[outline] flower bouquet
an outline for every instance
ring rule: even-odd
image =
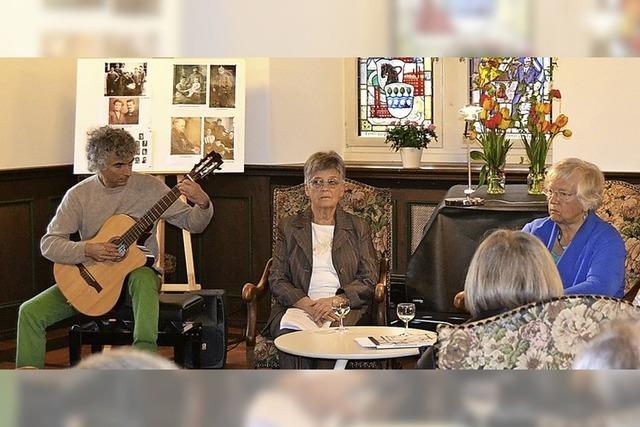
[[[480,186],[487,182],[487,194],[503,194],[505,190],[505,179],[504,170],[507,154],[512,145],[505,135],[511,123],[510,112],[508,108],[500,108],[493,95],[481,94],[480,103],[482,109],[479,113],[479,117],[475,124],[474,129],[469,132],[467,136],[470,140],[475,140],[481,145],[482,151],[471,151],[470,155],[472,159],[485,162],[480,171],[479,183]]]
[[[526,120],[522,120],[521,133],[521,138],[523,142],[530,165],[530,172],[528,178],[528,190],[529,194],[542,194],[545,171],[545,167],[547,155],[553,141],[556,136],[561,133],[564,137],[568,138],[572,136],[572,130],[564,128],[568,122],[568,117],[563,114],[559,114],[553,122],[549,121],[551,110],[551,102],[539,102],[534,95],[529,101],[530,107]],[[551,100],[556,99],[560,100],[561,96],[560,91],[553,89],[549,92]]]

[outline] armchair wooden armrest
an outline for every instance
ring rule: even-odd
[[[374,301],[375,305],[374,310],[374,320],[377,326],[385,326],[387,318],[387,305],[386,301],[387,297],[387,285],[389,282],[389,262],[387,258],[383,258],[380,262],[380,272],[378,282],[375,286],[374,293]]]
[[[245,284],[242,289],[242,298],[247,304],[247,323],[245,335],[245,338],[247,346],[254,346],[257,332],[256,330],[258,303],[260,297],[266,293],[269,285],[268,280],[272,263],[271,257],[267,262],[262,275],[257,285],[250,283]]]

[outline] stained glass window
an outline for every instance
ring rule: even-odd
[[[538,102],[549,102],[552,77],[553,61],[551,57],[483,57],[470,59],[470,100],[472,104],[479,105],[482,94],[490,95],[498,102],[500,109],[505,108],[509,110],[512,121],[511,126],[507,131],[507,136],[512,138],[519,135],[519,129],[528,116],[531,101],[534,96]],[[549,117],[553,116],[550,111]]]
[[[359,59],[359,105],[358,130],[359,136],[370,137],[384,137],[388,126],[395,122],[413,121],[419,124],[431,124],[433,119],[433,58],[413,57],[400,57],[394,58],[370,57]]]

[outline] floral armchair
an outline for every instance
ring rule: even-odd
[[[382,325],[386,324],[386,311],[389,292],[388,267],[391,261],[392,204],[390,191],[366,185],[353,180],[345,179],[345,193],[340,203],[343,210],[364,219],[371,227],[373,244],[380,260],[380,275],[374,293],[373,315],[376,324]],[[268,280],[271,264],[271,258],[267,263],[261,278],[258,284],[248,283],[243,286],[242,297],[247,305],[247,326],[245,335],[248,362],[256,368],[278,368],[278,353],[273,341],[256,332],[258,304],[260,297],[269,292]],[[304,191],[304,183],[286,188],[276,187],[273,192],[272,235],[272,247],[274,246],[279,223],[285,217],[295,215],[306,209],[310,203]]]
[[[640,307],[618,299],[600,296],[587,296],[582,295],[557,297],[546,301],[533,303],[514,309],[506,313],[483,320],[461,325],[439,325],[438,330],[438,340],[435,345],[436,365],[438,369],[570,369],[576,355],[587,341],[593,338],[609,321],[618,320],[640,319]]]
[[[624,240],[627,254],[625,265],[625,299],[633,301],[640,287],[640,187],[621,181],[606,181],[603,196],[603,203],[596,212],[600,217],[614,226],[621,234]]]

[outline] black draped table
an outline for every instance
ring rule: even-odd
[[[526,184],[515,184],[506,186],[506,193],[498,196],[485,194],[486,185],[472,195],[486,200],[482,206],[446,206],[443,199],[425,227],[422,240],[409,260],[406,277],[407,299],[416,303],[417,313],[430,313],[453,314],[457,312],[453,305],[453,299],[456,293],[463,290],[465,277],[474,252],[485,235],[495,229],[511,229],[518,230],[534,219],[547,215],[547,206],[545,197],[528,195]],[[463,191],[467,186],[457,185],[450,188],[444,198],[464,197]]]

